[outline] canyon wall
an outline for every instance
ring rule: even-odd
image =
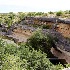
[[[56,28],[57,31],[61,33],[64,37],[66,37],[70,38],[70,24],[59,23]]]
[[[45,25],[50,25],[51,27],[49,28],[54,28],[59,32],[65,37],[66,37],[70,38],[70,19],[57,18],[53,18],[41,17],[29,17],[25,18],[26,23],[28,24],[32,24]]]

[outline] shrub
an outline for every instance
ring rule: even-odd
[[[50,11],[51,12],[47,12],[50,14],[54,14],[54,12]]]
[[[44,52],[43,55],[40,50],[38,51],[37,51],[33,49],[30,50],[30,48],[28,46],[21,44],[18,48],[17,47],[13,45],[11,47],[11,44],[7,45],[6,44],[4,48],[2,44],[2,46],[5,50],[3,51],[5,52],[4,54],[3,52],[1,53],[0,58],[1,56],[0,61],[1,63],[0,62],[1,66],[0,64],[1,70],[23,70],[21,69],[26,70],[44,70],[52,68],[53,64],[51,63],[50,62],[46,57],[47,56]],[[3,57],[2,55],[2,57],[1,57],[2,54],[3,53]],[[0,45],[2,42],[1,40]],[[15,51],[17,52],[18,53],[15,53]],[[16,49],[18,50],[16,51],[16,50]]]
[[[25,44],[20,44],[19,47],[13,46],[15,45],[10,46],[10,44],[8,45],[5,44],[7,43],[1,43],[4,41],[0,41],[0,44],[4,44],[0,46],[0,49],[2,46],[5,50],[4,51],[5,53],[2,52],[0,55],[0,70],[61,70],[63,66],[59,67],[55,66],[46,58],[48,56],[46,54],[41,52],[39,49],[39,51],[32,49],[34,48],[30,49],[30,47]],[[12,52],[13,49],[14,51],[13,53],[9,53]],[[17,53],[14,52],[16,51]],[[7,48],[7,52],[6,50]],[[17,49],[17,51],[15,50]]]
[[[39,29],[35,32],[34,33],[28,40],[27,43],[28,44],[30,45],[37,50],[39,50],[39,49],[45,52],[47,52],[47,48],[49,51],[50,49],[54,44],[53,39],[50,35],[46,34],[48,35],[45,35],[41,32],[43,31]]]
[[[48,29],[52,26],[48,25],[43,25],[42,28],[44,29]]]
[[[56,16],[62,16],[63,14],[63,12],[62,11],[58,11],[56,14]]]

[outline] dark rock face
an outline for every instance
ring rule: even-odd
[[[70,24],[70,19],[63,19],[59,18],[58,21],[58,23],[63,23]]]
[[[0,26],[1,27],[2,27],[1,23]]]
[[[49,22],[56,23],[56,19],[58,23],[65,23],[70,24],[70,19],[66,19],[58,18],[53,17],[55,18],[47,17],[26,17],[25,20],[37,20],[43,22]]]
[[[2,32],[1,30],[0,34],[1,36],[5,36],[6,34],[6,32]]]
[[[12,34],[12,30],[11,29],[7,31],[6,35],[11,35]]]
[[[4,25],[1,25],[0,23],[0,35],[4,35],[2,36],[6,35],[7,30]]]
[[[57,43],[55,40],[54,42],[57,48],[58,46],[59,48],[68,52],[70,52],[70,44],[69,40],[66,39],[61,35],[62,34],[56,31],[51,29],[46,29],[48,30],[43,30],[43,32],[48,34],[52,36],[52,37],[56,37],[58,39]]]
[[[57,18],[47,18],[41,17],[40,20],[44,22],[51,22],[55,23]]]

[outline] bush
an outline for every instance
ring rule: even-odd
[[[62,13],[64,12],[60,11],[56,13],[56,16],[62,16],[64,14]]]
[[[49,25],[43,25],[42,28],[45,29],[50,29],[51,26]]]
[[[33,49],[31,50],[30,51],[28,47],[22,46],[19,48],[21,51],[20,57],[23,62],[25,59],[25,64],[21,64],[21,67],[24,68],[28,69],[29,70],[45,70],[51,68],[52,68],[53,64],[51,63],[50,62],[46,57],[48,56],[44,53],[42,54],[40,50],[38,51],[37,51]],[[24,47],[23,49],[21,48]],[[48,64],[49,64],[49,65],[48,66]]]
[[[39,49],[43,51],[43,52],[47,52],[47,54],[49,49],[50,51],[50,49],[54,44],[53,39],[50,35],[46,34],[48,35],[45,35],[41,32],[43,31],[39,29],[35,32],[34,33],[29,39],[28,38],[27,44],[31,45],[34,49],[39,50]]]
[[[3,41],[0,41],[0,46],[1,44],[0,48],[3,47],[2,51],[3,50],[5,52],[1,52],[0,56],[0,70],[61,70],[63,66],[57,68],[57,66],[54,66],[46,57],[48,56],[44,53],[43,53],[39,50],[40,51],[34,50],[32,47],[32,49],[28,46],[25,44],[20,44],[19,47],[13,46],[15,45],[9,45],[11,44],[7,45],[4,41],[4,44]],[[17,51],[15,50],[17,49]],[[1,51],[1,48],[0,50]],[[15,52],[16,51],[16,54]],[[11,53],[12,52],[14,53]]]
[[[50,14],[54,14],[54,12],[50,11],[51,12],[47,12]]]

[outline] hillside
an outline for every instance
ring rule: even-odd
[[[16,14],[12,13],[12,12],[4,14],[5,13],[1,14],[0,15],[0,53],[1,51],[0,58],[0,66],[1,70],[62,70],[62,69],[70,66],[70,16],[69,18],[70,13],[69,10],[66,14],[66,11],[62,12],[63,11],[59,11],[57,12],[50,12],[46,13],[38,12],[39,13],[35,12],[31,12],[27,13],[20,12]]]

